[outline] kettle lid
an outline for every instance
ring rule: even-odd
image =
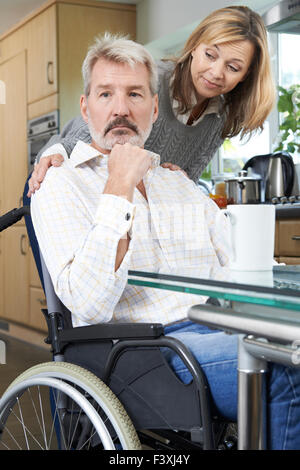
[[[246,170],[240,170],[236,176],[226,179],[226,181],[240,181],[257,181],[262,179],[260,175],[254,174],[248,175],[248,171]]]

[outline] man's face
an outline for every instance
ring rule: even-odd
[[[127,142],[142,147],[150,133],[158,114],[158,102],[157,95],[152,97],[149,84],[149,73],[145,65],[139,64],[132,67],[127,64],[117,63],[101,58],[94,65],[91,76],[89,97],[82,95],[80,104],[82,116],[87,123],[95,146],[103,153],[108,153],[116,143],[123,144]]]

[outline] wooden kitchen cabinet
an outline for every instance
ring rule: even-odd
[[[300,264],[300,219],[291,218],[289,219],[276,220],[276,223],[275,254],[277,261],[282,263],[289,264]]]
[[[28,104],[37,101],[57,91],[57,57],[56,10],[56,6],[53,5],[32,19],[26,26],[27,33],[28,81]]]
[[[0,210],[2,214],[22,205],[22,198],[24,183],[27,175],[26,114],[27,104],[26,95],[26,52],[22,51],[11,58],[0,64],[0,79],[4,81],[6,91],[5,104],[0,106],[0,166],[1,170],[0,179]],[[28,239],[23,219],[17,224],[1,233],[0,276],[0,300],[1,317],[26,324],[28,320]]]
[[[26,128],[27,124],[26,113],[27,108],[26,93],[26,53],[23,51],[0,65],[0,79],[5,82],[6,94],[6,101],[4,105],[0,105],[1,112],[0,117],[0,165],[1,169],[0,182],[1,187],[0,190],[1,197],[0,208],[2,214],[14,208],[18,207],[22,204],[21,200],[23,192],[24,183],[27,175],[27,159]]]
[[[29,282],[30,286],[29,303],[29,326],[46,332],[47,330],[46,320],[45,320],[41,310],[47,308],[46,300],[45,295],[43,290],[34,258],[30,247],[29,260]]]
[[[131,39],[135,39],[136,29],[136,15],[135,10],[132,6],[109,3],[97,2],[87,2],[89,7],[84,4],[75,3],[77,4],[58,3],[57,8],[57,19],[58,47],[59,51],[58,62],[59,100],[60,117],[61,125],[63,125],[74,116],[80,114],[79,99],[83,91],[81,67],[89,46],[93,43],[96,36],[107,31],[114,33],[130,34]]]
[[[3,292],[4,296],[3,317],[9,320],[28,325],[29,315],[29,243],[26,228],[25,226],[17,226],[15,225],[2,232],[3,242],[3,251],[4,269],[3,273],[4,283],[4,287]]]
[[[38,288],[30,287],[30,292],[29,315],[29,320],[28,324],[29,326],[42,331],[47,332],[47,326],[46,321],[43,315],[41,310],[47,308],[47,304],[43,290]]]
[[[3,317],[4,301],[4,283],[3,285],[4,279],[3,260],[3,233],[0,233],[0,317]]]
[[[61,128],[70,119],[79,113],[79,99],[82,92],[82,85],[81,66],[89,46],[94,40],[95,36],[105,32],[128,34],[134,40],[136,33],[136,11],[134,5],[130,5],[88,0],[49,0],[17,26],[0,37],[0,63],[8,59],[21,50],[25,50],[27,55],[27,98],[29,119],[39,116],[42,108],[44,114],[59,108]]]

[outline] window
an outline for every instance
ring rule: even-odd
[[[300,35],[290,34],[279,34],[278,40],[279,70],[279,74],[278,81],[280,85],[286,88],[292,85],[296,84],[300,84],[300,62],[299,58],[300,44]]]
[[[270,142],[269,123],[267,120],[264,125],[264,130],[253,135],[249,140],[248,136],[241,141],[239,136],[226,140],[220,150],[220,171],[226,173],[237,173],[249,159],[256,155],[261,155],[270,153]]]
[[[283,123],[285,118],[288,118],[288,126],[298,130],[293,132],[289,131],[289,136],[286,141],[286,144],[291,141],[300,143],[299,110],[300,112],[300,63],[299,59],[300,41],[300,35],[290,34],[278,34],[278,48],[279,64],[278,81],[279,85],[289,91],[290,91],[292,87],[298,86],[299,87],[297,92],[295,91],[292,98],[294,105],[291,112],[280,113],[279,118],[280,125]],[[300,163],[300,152],[294,151],[292,146],[291,152],[295,163]],[[298,125],[295,124],[298,120]],[[297,131],[298,136],[295,135]]]

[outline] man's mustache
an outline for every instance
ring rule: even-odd
[[[137,134],[139,134],[137,126],[129,121],[124,117],[119,117],[117,118],[108,124],[104,131],[104,136],[111,130],[115,127],[122,126],[126,127],[132,130]]]

